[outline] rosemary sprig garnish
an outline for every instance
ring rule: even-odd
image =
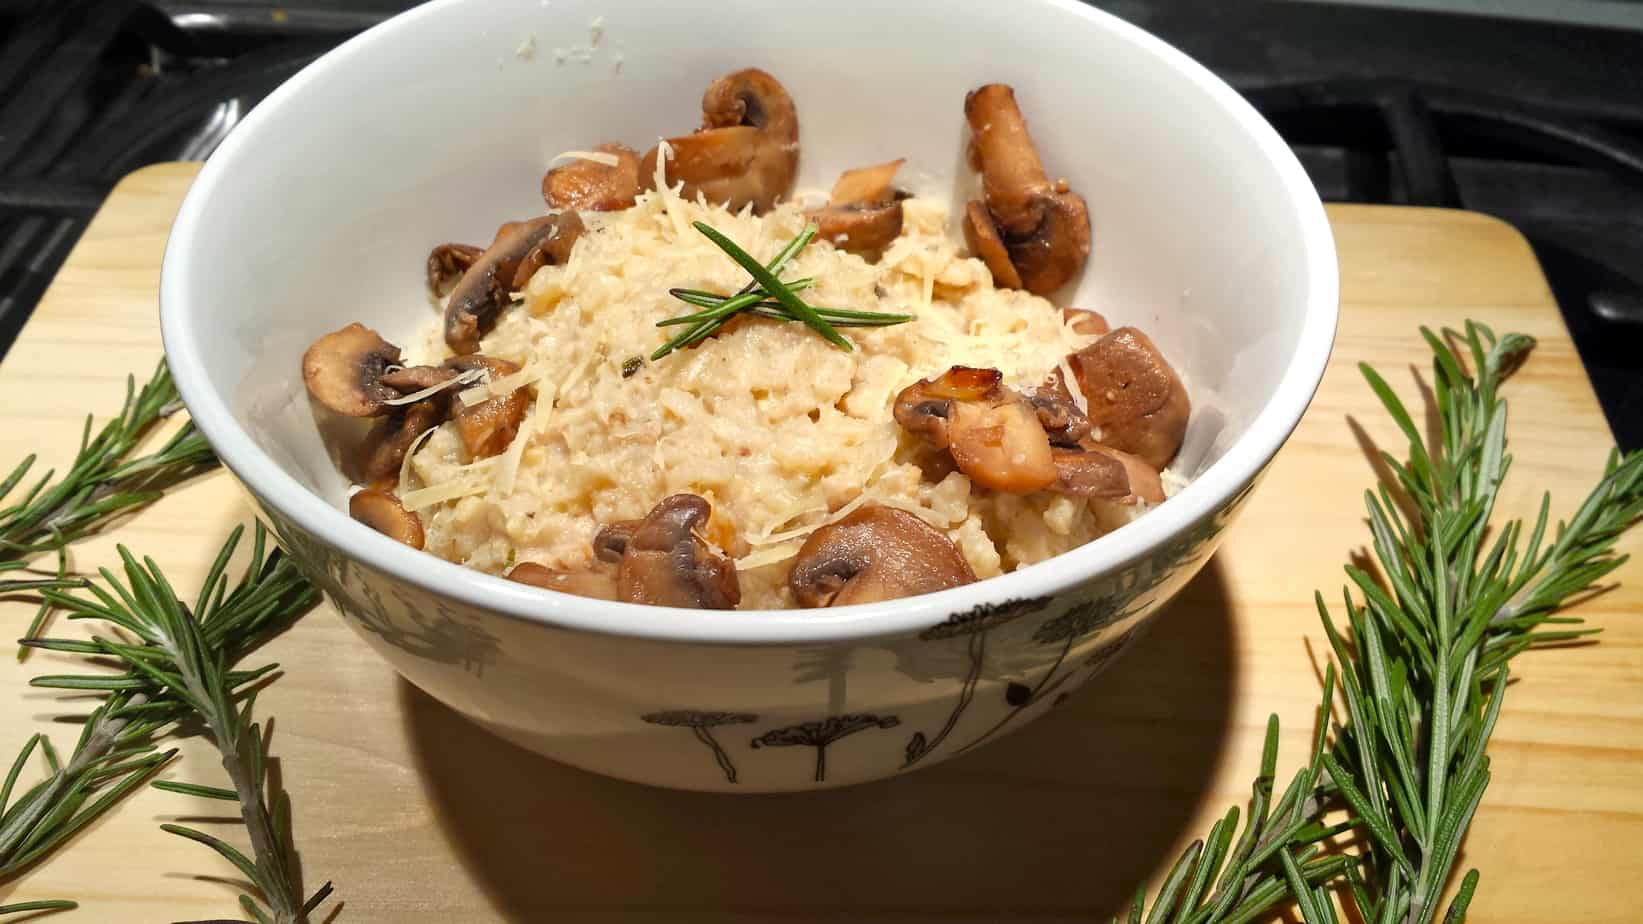
[[[69,578],[65,547],[121,514],[154,501],[166,487],[214,467],[217,458],[190,421],[155,452],[133,457],[133,452],[157,424],[183,408],[166,364],[162,359],[148,383],[137,391],[133,377],[127,379],[126,398],[120,413],[92,436],[92,417],[86,419],[78,452],[65,475],[53,484],[55,470],[46,472],[14,503],[0,509],[0,572],[25,571],[36,556],[54,551],[58,557],[54,577],[35,580],[0,580],[0,594],[67,585]],[[32,453],[15,466],[0,483],[0,500],[6,497],[27,478],[37,459]],[[24,635],[31,638],[39,631],[50,609],[42,604]]]
[[[198,724],[217,746],[233,789],[170,783],[155,784],[165,790],[238,801],[251,840],[255,861],[220,839],[193,829],[164,824],[163,829],[208,845],[237,866],[257,890],[261,901],[242,895],[242,905],[254,921],[301,923],[329,892],[329,883],[304,901],[296,876],[288,799],[269,784],[267,740],[251,713],[256,691],[277,668],[274,663],[246,671],[233,666],[316,604],[319,594],[277,549],[270,551],[267,532],[257,524],[251,558],[239,580],[231,586],[226,571],[243,533],[243,526],[229,535],[191,607],[181,602],[156,564],[119,547],[125,581],[103,568],[101,584],[87,585],[88,595],[48,589],[46,598],[74,618],[101,620],[124,632],[124,637],[95,636],[89,640],[41,639],[24,641],[26,646],[116,661],[124,671],[42,676],[31,681],[37,687],[106,692],[109,698],[88,718],[72,759],[62,765],[44,736],[37,735],[24,747],[5,785],[4,796],[37,746],[45,756],[49,775],[25,793],[0,821],[0,880],[15,876],[136,787],[172,755],[153,752],[158,734],[181,723]]]
[[[784,266],[810,242],[818,231],[814,224],[809,225],[768,264],[763,265],[727,237],[702,221],[693,225],[748,271],[754,279],[734,295],[726,296],[698,289],[672,288],[669,295],[705,310],[657,322],[658,327],[689,325],[689,329],[666,342],[651,355],[653,362],[674,350],[694,345],[714,334],[736,314],[745,313],[780,321],[801,321],[844,350],[854,349],[849,341],[837,332],[838,327],[886,326],[911,321],[913,316],[808,305],[797,294],[815,283],[810,277],[784,282],[777,277]]]
[[[1548,533],[1549,498],[1544,498],[1525,545],[1521,520],[1492,531],[1489,520],[1510,461],[1505,442],[1506,406],[1498,387],[1534,345],[1528,336],[1497,337],[1486,326],[1468,322],[1464,332],[1444,331],[1445,338],[1464,344],[1473,373],[1443,338],[1421,330],[1434,353],[1434,393],[1441,424],[1441,444],[1428,447],[1408,410],[1381,377],[1365,364],[1360,369],[1410,444],[1405,462],[1382,453],[1394,479],[1365,497],[1381,579],[1356,566],[1346,571],[1361,600],[1344,591],[1346,626],[1338,629],[1320,594],[1317,605],[1340,668],[1328,667],[1312,753],[1270,813],[1277,721],[1273,716],[1247,825],[1237,847],[1227,852],[1238,815],[1235,808],[1179,859],[1155,896],[1145,921],[1202,924],[1250,921],[1291,900],[1307,924],[1333,924],[1338,920],[1327,880],[1342,875],[1353,921],[1428,924],[1435,920],[1462,841],[1490,779],[1487,746],[1507,690],[1509,661],[1532,646],[1575,641],[1596,630],[1568,629],[1582,620],[1557,614],[1567,601],[1593,588],[1627,559],[1612,552],[1617,538],[1643,518],[1643,452],[1611,456],[1602,479],[1570,520]],[[1480,878],[1470,870],[1444,915],[1445,924],[1462,922]],[[1365,845],[1357,853],[1320,856],[1322,838],[1349,830],[1360,832]],[[1346,720],[1330,726],[1337,682]],[[1320,819],[1343,807],[1349,817],[1330,828]],[[1127,919],[1143,921],[1144,896],[1137,896]]]

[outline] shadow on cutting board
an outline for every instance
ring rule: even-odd
[[[513,921],[535,921],[614,912],[624,920],[652,914],[667,921],[709,912],[869,919],[905,913],[1051,918],[1109,916],[1142,882],[1173,861],[1175,845],[1208,793],[1227,738],[1234,681],[1234,619],[1221,565],[1213,558],[1127,654],[1063,706],[972,755],[891,780],[817,793],[735,796],[669,791],[611,780],[552,762],[497,738],[401,680],[401,698],[412,747],[441,824],[472,876]]]

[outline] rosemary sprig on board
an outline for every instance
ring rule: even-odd
[[[657,322],[657,327],[689,325],[687,330],[666,342],[651,355],[652,362],[677,349],[691,346],[713,335],[737,314],[745,313],[781,321],[801,321],[843,350],[853,350],[851,343],[836,331],[840,327],[888,326],[913,320],[910,315],[858,311],[809,305],[796,294],[815,284],[810,277],[784,282],[778,278],[783,267],[814,238],[818,227],[811,223],[768,264],[762,264],[726,236],[699,220],[692,225],[750,273],[754,279],[731,297],[689,288],[671,288],[668,294],[703,310]]]
[[[126,397],[120,413],[92,435],[92,417],[86,418],[79,449],[64,476],[54,482],[55,470],[48,471],[14,502],[0,509],[0,573],[25,571],[36,556],[56,552],[58,559],[54,578],[0,580],[0,594],[67,585],[69,579],[65,547],[121,514],[155,501],[165,488],[215,466],[217,458],[190,421],[155,452],[134,457],[136,449],[155,426],[182,408],[180,397],[163,359],[146,385],[137,391],[133,377],[127,378]],[[0,500],[7,497],[24,482],[33,468],[37,457],[31,453],[0,480]],[[24,635],[31,638],[39,631],[50,609],[42,604]]]
[[[235,865],[259,892],[258,899],[242,895],[241,903],[252,920],[297,924],[330,893],[329,883],[305,899],[297,880],[288,798],[268,781],[268,740],[251,715],[256,692],[277,667],[274,663],[247,671],[234,665],[313,607],[319,594],[277,549],[270,550],[267,532],[257,524],[250,560],[239,580],[231,585],[226,571],[244,532],[238,527],[224,543],[192,606],[184,605],[152,559],[139,560],[120,546],[125,581],[107,569],[81,593],[46,590],[48,601],[65,610],[71,618],[103,621],[124,635],[25,641],[29,647],[90,656],[119,664],[124,671],[42,676],[31,681],[35,687],[107,692],[108,698],[88,719],[73,758],[64,765],[53,756],[49,741],[38,734],[25,747],[8,779],[13,781],[37,744],[47,756],[48,776],[25,794],[0,822],[0,881],[22,871],[137,786],[172,755],[152,753],[159,733],[180,723],[197,723],[218,747],[232,789],[173,783],[155,783],[160,789],[238,801],[255,860],[215,836],[172,824],[163,829],[208,845]]]
[[[1333,924],[1339,919],[1328,887],[1343,878],[1350,919],[1378,924],[1428,924],[1435,920],[1462,841],[1490,779],[1487,746],[1506,693],[1509,661],[1532,646],[1577,641],[1595,630],[1569,628],[1582,620],[1558,614],[1565,603],[1593,589],[1626,560],[1612,551],[1619,536],[1643,518],[1643,452],[1611,456],[1603,477],[1572,518],[1548,532],[1549,498],[1544,499],[1532,528],[1517,520],[1491,530],[1490,518],[1510,461],[1505,438],[1507,408],[1498,387],[1532,349],[1533,339],[1515,333],[1499,338],[1482,324],[1468,323],[1464,332],[1444,331],[1446,340],[1463,345],[1472,373],[1444,338],[1422,329],[1434,353],[1434,394],[1441,426],[1439,444],[1429,447],[1410,413],[1383,379],[1366,364],[1360,370],[1410,444],[1405,462],[1383,453],[1393,479],[1365,497],[1381,578],[1357,566],[1346,570],[1360,597],[1344,592],[1345,627],[1338,628],[1320,594],[1317,605],[1340,668],[1328,667],[1311,757],[1270,813],[1277,721],[1273,716],[1247,825],[1237,848],[1227,851],[1238,816],[1236,808],[1179,858],[1147,909],[1141,894],[1129,908],[1128,921],[1210,924],[1251,921],[1290,901],[1307,924]],[[1462,922],[1480,877],[1471,869],[1444,914],[1445,924]],[[1364,846],[1357,853],[1319,856],[1323,839],[1349,829],[1361,834]],[[1347,810],[1346,821],[1326,828],[1322,818],[1337,807]],[[1345,721],[1330,723],[1338,684]]]

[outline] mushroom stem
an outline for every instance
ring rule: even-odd
[[[974,150],[982,175],[987,207],[1006,236],[1032,235],[1044,218],[1044,199],[1051,187],[1011,87],[1004,84],[988,84],[970,92],[965,99],[965,114],[973,133]]]

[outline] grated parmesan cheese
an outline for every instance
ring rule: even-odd
[[[1063,355],[1058,364],[1058,368],[1065,386],[1074,404],[1080,412],[1087,416],[1089,411],[1088,401],[1080,386],[1067,357]]]
[[[491,480],[487,478],[469,478],[449,481],[400,494],[401,505],[408,511],[414,511],[464,497],[483,493],[491,487]]]
[[[415,403],[447,389],[476,382],[488,375],[487,369],[477,368],[462,372],[452,378],[412,393],[393,399],[387,399],[381,402],[385,405],[398,407]]]

